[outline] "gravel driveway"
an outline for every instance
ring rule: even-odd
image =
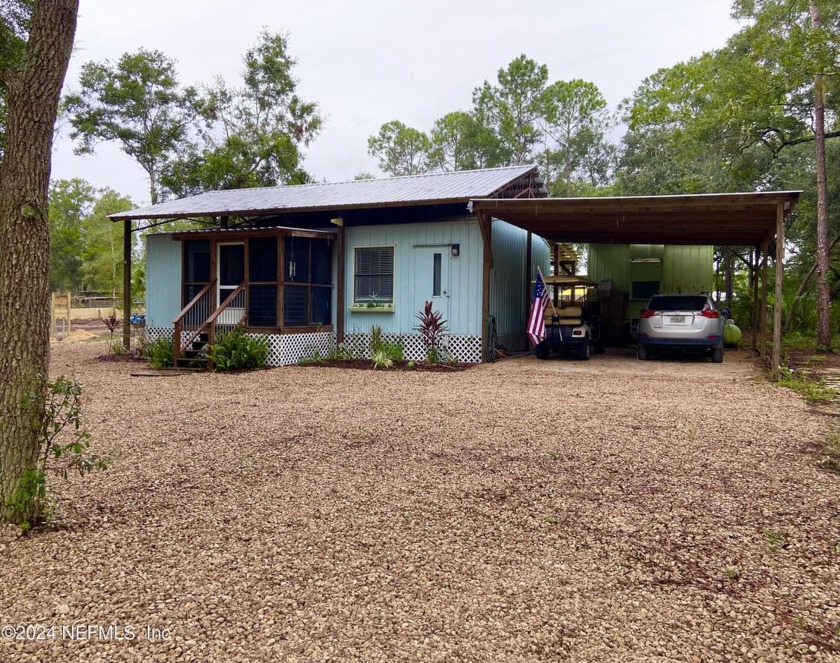
[[[130,378],[137,365],[96,362],[102,342],[56,345],[53,372],[74,371],[86,384],[87,414],[97,450],[121,449],[121,457],[111,471],[82,480],[56,481],[65,528],[18,539],[7,527],[0,536],[0,624],[37,624],[46,641],[0,641],[0,661],[86,662],[91,661],[725,661],[840,660],[840,478],[819,470],[811,446],[826,435],[827,419],[810,411],[797,395],[757,380],[745,354],[729,353],[723,365],[685,361],[638,362],[628,354],[610,353],[587,362],[517,359],[455,373],[406,373],[291,367],[238,375],[200,374],[163,378]]]

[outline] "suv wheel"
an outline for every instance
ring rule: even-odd
[[[549,345],[541,341],[535,348],[535,354],[538,359],[544,360],[549,358],[550,350]]]
[[[722,363],[724,354],[724,348],[722,344],[717,346],[712,349],[711,356],[711,361],[714,363]]]
[[[637,358],[640,360],[649,360],[649,352],[647,348],[641,345],[637,346]]]

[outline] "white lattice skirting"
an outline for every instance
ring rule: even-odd
[[[445,335],[441,337],[440,345],[441,350],[449,353],[453,358],[462,363],[480,363],[482,358],[481,338],[477,336],[455,335]],[[381,335],[385,342],[399,342],[403,346],[405,359],[411,361],[423,361],[426,356],[426,348],[422,337],[418,334],[386,334]],[[369,357],[370,334],[356,332],[345,334],[345,345],[352,350],[358,349],[353,355],[364,357]]]
[[[336,338],[334,332],[315,332],[299,334],[248,334],[254,337],[267,339],[270,347],[268,365],[277,366],[297,364],[300,359],[312,356],[316,351],[322,355],[330,353],[336,346]],[[447,352],[456,360],[463,363],[480,363],[482,359],[481,338],[477,336],[457,335],[444,335],[441,339],[441,349]],[[400,342],[403,346],[406,360],[419,361],[425,359],[426,350],[421,336],[417,334],[383,334],[383,339],[387,342]],[[345,337],[345,344],[357,357],[369,357],[370,333],[347,333]],[[173,328],[159,327],[148,327],[146,331],[150,341],[173,334]]]

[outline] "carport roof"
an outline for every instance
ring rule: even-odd
[[[565,242],[630,244],[634,243],[757,246],[765,240],[771,241],[775,234],[779,204],[787,216],[799,201],[800,191],[713,194],[591,198],[493,199],[476,199],[471,202],[472,210],[478,214],[503,220],[530,231],[552,241]]]

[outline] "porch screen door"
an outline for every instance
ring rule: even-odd
[[[244,256],[244,244],[239,243],[235,244],[218,244],[217,272],[218,284],[218,296],[217,305],[221,305],[244,280],[245,275]],[[236,309],[230,308],[222,313],[219,320],[221,324],[233,324],[241,318],[244,311],[243,306]]]

